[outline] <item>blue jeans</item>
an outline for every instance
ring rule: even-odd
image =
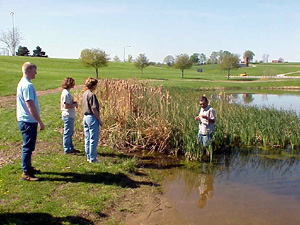
[[[97,153],[97,148],[100,131],[99,124],[99,122],[94,115],[84,115],[83,121],[84,123],[85,143],[85,150],[87,158],[90,162],[94,162],[98,159],[96,159]]]
[[[31,160],[32,152],[34,151],[36,142],[37,134],[37,123],[31,123],[20,121],[18,121],[18,127],[22,134],[23,143],[22,148],[21,163],[21,167],[24,172],[28,171],[28,170],[32,169]]]
[[[62,119],[64,123],[64,129],[63,140],[63,144],[64,152],[69,152],[74,149],[73,142],[72,143],[72,138],[74,131],[74,121],[75,119],[73,118],[62,116]]]
[[[198,132],[197,136],[199,141],[202,145],[204,147],[208,147],[211,143],[213,135],[213,133],[205,134],[200,134],[200,132]]]

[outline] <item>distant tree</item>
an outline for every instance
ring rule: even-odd
[[[38,46],[37,46],[35,50],[33,50],[33,55],[31,56],[36,57],[48,57],[44,51],[42,51],[42,48]]]
[[[170,55],[169,55],[165,57],[163,61],[163,62],[169,66],[170,68],[174,63],[174,57]]]
[[[143,69],[148,66],[149,66],[149,61],[145,55],[146,54],[139,54],[139,55],[134,62],[135,67],[141,70],[141,76],[143,73]]]
[[[189,57],[191,58],[190,59],[193,64],[197,64],[199,61],[199,53],[195,53]]]
[[[253,61],[253,57],[256,55],[251,51],[250,50],[246,50],[243,55],[244,58],[247,57],[250,63],[251,62]]]
[[[218,63],[221,63],[224,57],[231,54],[229,51],[225,51],[221,50],[218,52]]]
[[[232,69],[236,69],[239,68],[239,58],[238,56],[234,54],[230,54],[225,56],[220,64],[220,69],[222,70],[226,70],[227,72],[228,78],[229,80],[230,72]]]
[[[30,52],[27,47],[23,46],[19,46],[18,51],[16,53],[17,56],[29,56]]]
[[[284,59],[280,57],[278,60],[279,63],[283,63],[284,61]]]
[[[94,67],[95,69],[97,80],[98,78],[98,69],[102,67],[107,67],[109,58],[107,54],[103,51],[99,49],[94,49],[85,49],[81,51],[81,54],[79,59],[82,65],[85,66],[90,67]]]
[[[217,64],[218,62],[218,53],[214,51],[213,51],[210,56],[209,59],[210,59],[209,63],[210,61],[210,64]]]
[[[200,64],[202,64],[206,63],[207,59],[206,60],[206,55],[204,53],[200,53],[199,56],[199,60]]]
[[[263,63],[268,63],[269,54],[265,54],[265,52],[262,56],[262,59]]]
[[[11,53],[12,56],[15,56],[16,54],[16,49],[17,47],[20,43],[23,38],[19,29],[17,28],[18,27],[9,29],[5,32],[6,31],[1,31],[0,36],[0,41],[6,44],[7,47]]]
[[[193,64],[190,59],[190,57],[186,54],[179,54],[181,55],[177,55],[175,60],[174,67],[181,70],[182,74],[182,79],[184,76],[184,70],[187,69],[191,68]]]
[[[116,62],[121,62],[120,58],[116,55],[115,57],[114,55],[113,61]]]
[[[154,66],[158,65],[157,64],[156,62],[151,61],[150,60],[149,65]]]
[[[128,56],[128,60],[127,61],[128,63],[132,63],[133,61],[133,57],[130,53]]]

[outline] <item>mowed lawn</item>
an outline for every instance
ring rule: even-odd
[[[163,65],[146,67],[142,75],[138,69],[131,63],[115,62],[109,62],[108,67],[99,68],[99,78],[122,79],[134,78],[139,79],[153,80],[153,84],[161,84],[165,86],[180,87],[190,87],[194,88],[205,87],[231,87],[235,88],[242,87],[261,87],[296,86],[300,85],[300,79],[290,80],[283,80],[279,82],[272,80],[256,80],[256,82],[244,84],[245,80],[252,81],[249,79],[235,79],[227,80],[227,72],[219,70],[219,65],[204,65],[194,66],[190,69],[184,70],[184,79],[181,78],[181,70]],[[35,63],[38,67],[38,74],[36,78],[33,82],[35,86],[36,90],[45,90],[60,87],[62,80],[66,77],[71,77],[75,79],[77,85],[82,84],[87,77],[96,77],[94,68],[82,67],[78,59],[56,59],[48,58],[20,57],[0,56],[0,96],[12,95],[15,94],[16,86],[22,74],[21,67],[24,62],[29,61]],[[273,76],[279,74],[300,71],[300,63],[285,63],[283,64],[257,64],[248,68],[242,68],[231,71],[231,75],[236,76],[243,72],[255,76]],[[197,72],[197,68],[202,68],[202,73]]]

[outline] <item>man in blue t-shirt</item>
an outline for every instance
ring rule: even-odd
[[[33,85],[30,81],[35,78],[37,68],[35,64],[29,62],[25,62],[22,67],[23,75],[18,85],[17,90],[17,116],[18,126],[22,134],[23,140],[21,162],[22,160],[22,179],[29,181],[36,181],[39,179],[34,175],[40,171],[32,167],[31,163],[31,159],[32,153],[35,148],[37,133],[37,127],[39,124],[40,130],[44,130],[44,125],[40,117],[40,113],[39,106],[35,90]]]

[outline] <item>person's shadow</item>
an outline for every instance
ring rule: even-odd
[[[51,224],[56,225],[71,224],[76,224],[91,225],[95,223],[79,216],[54,217],[51,215],[47,213],[0,213],[0,224],[6,225],[10,224],[21,225],[41,224],[46,225]],[[108,216],[104,214],[100,215],[103,217],[107,217]]]
[[[133,180],[125,174],[121,173],[114,174],[106,172],[88,172],[83,174],[79,173],[67,172],[42,172],[39,177],[41,182],[46,181],[61,181],[79,183],[79,182],[90,183],[101,183],[107,185],[116,185],[125,188],[129,187],[130,188],[137,188],[141,186],[139,185],[159,186],[159,184],[151,182],[143,181],[137,181]],[[47,175],[45,176],[43,178],[43,175]]]

